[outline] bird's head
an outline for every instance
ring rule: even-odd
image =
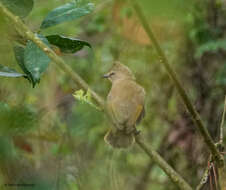
[[[107,78],[112,82],[112,83],[118,80],[127,79],[132,80],[136,79],[135,78],[133,74],[128,67],[124,65],[117,61],[113,64],[113,65],[109,72],[107,73],[102,77]]]

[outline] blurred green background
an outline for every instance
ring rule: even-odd
[[[26,79],[0,78],[0,177],[1,189],[11,189],[3,184],[18,183],[32,184],[29,186],[17,186],[17,189],[48,190],[56,189],[63,190],[130,190],[173,190],[177,188],[160,168],[156,165],[135,145],[127,150],[114,150],[105,143],[103,138],[111,124],[105,116],[94,108],[73,99],[72,93],[79,89],[73,81],[52,62],[47,71],[43,75],[39,84],[33,89]],[[57,25],[44,30],[42,34],[58,34],[73,37],[87,41],[92,45],[92,49],[87,47],[74,54],[63,54],[62,57],[76,72],[80,74],[93,90],[106,97],[110,88],[110,83],[101,77],[111,67],[114,60],[119,60],[130,68],[134,73],[138,82],[146,89],[146,115],[139,127],[147,143],[159,152],[174,169],[179,173],[193,186],[197,185],[207,164],[207,160],[209,153],[175,89],[161,64],[156,52],[131,8],[129,2],[121,0],[89,0],[95,4],[94,12],[77,20]],[[219,130],[226,91],[226,21],[226,4],[222,1],[212,1],[196,0],[188,1],[174,0],[167,2],[163,0],[141,0],[139,2],[159,42],[171,64],[177,73],[190,98],[200,114],[211,135],[217,143],[219,136]],[[3,17],[0,12],[0,61],[2,65],[12,67],[20,71],[15,59],[10,38],[7,34],[14,30],[12,25],[7,24],[8,20]],[[32,12],[24,21],[32,31],[38,31],[41,23],[50,10],[71,1],[67,0],[36,0]],[[226,188],[226,174],[222,172],[221,179],[222,189]]]

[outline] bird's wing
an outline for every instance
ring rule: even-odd
[[[145,111],[144,107],[145,97],[145,91],[141,86],[136,83],[134,83],[136,84],[131,86],[135,87],[133,89],[133,98],[131,102],[131,110],[129,119],[127,123],[127,128],[132,128],[136,126],[141,120],[144,116]]]
[[[134,112],[134,113],[131,118],[127,124],[129,126],[134,126],[139,123],[142,118],[143,118],[144,114],[144,106],[140,104],[139,103],[136,107],[135,111]]]
[[[116,105],[112,102],[108,102],[108,109],[112,120],[114,124],[114,128],[115,127],[120,130],[124,130],[122,129],[124,128],[123,125],[119,119],[116,109],[118,109],[114,106]]]
[[[139,114],[136,121],[136,125],[140,123],[142,119],[145,115],[145,109],[142,105],[142,112],[141,110],[140,115]]]

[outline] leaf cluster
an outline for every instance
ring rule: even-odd
[[[66,53],[73,54],[81,50],[85,46],[92,48],[88,42],[74,38],[64,36],[57,34],[53,34],[46,36],[42,35],[43,30],[68,21],[75,20],[92,12],[94,4],[81,1],[74,1],[62,5],[50,11],[47,15],[42,22],[38,32],[36,32],[36,37],[40,39],[51,48],[56,51],[55,47],[57,47],[60,52],[55,52],[59,54]],[[37,83],[39,83],[42,75],[47,69],[50,61],[50,59],[43,50],[42,50],[34,43],[32,41],[22,40],[23,44],[19,39],[24,38],[21,36],[14,36],[14,41],[11,42],[14,47],[14,54],[18,64],[22,71],[22,73],[18,72],[14,69],[6,67],[7,66],[0,65],[0,76],[7,77],[23,77],[31,83],[34,88]],[[34,4],[33,0],[26,1],[10,0],[0,0],[11,12],[20,17],[23,18],[29,15],[33,8]]]

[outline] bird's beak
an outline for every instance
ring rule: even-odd
[[[103,74],[103,78],[109,78],[110,75],[108,73],[104,75]]]

